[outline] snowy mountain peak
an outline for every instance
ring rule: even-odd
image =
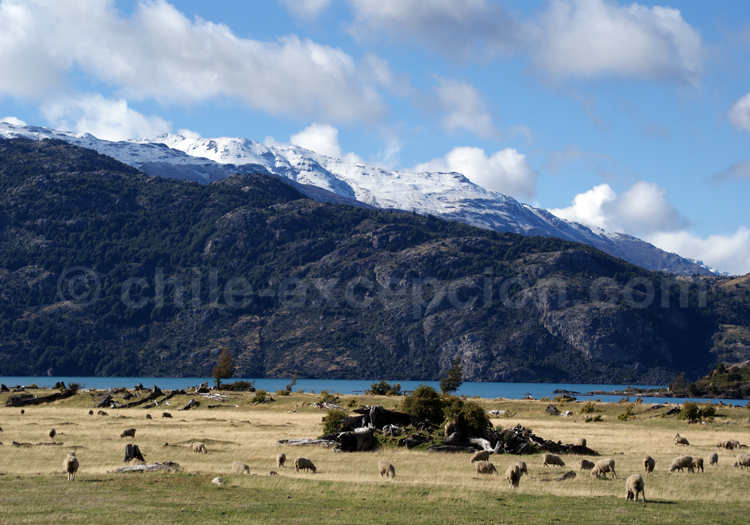
[[[149,139],[137,139],[115,142],[98,139],[89,134],[58,131],[46,128],[0,123],[0,138],[58,139],[105,154],[150,174],[207,183],[238,173],[264,173],[287,179],[309,197],[323,201],[359,203],[379,208],[415,211],[498,231],[561,238],[588,244],[612,255],[649,269],[681,274],[704,274],[712,272],[701,264],[661,250],[646,242],[625,234],[608,232],[561,219],[547,211],[523,204],[509,196],[481,188],[459,173],[392,171],[376,167],[350,163],[313,152],[297,146],[269,146],[244,138],[196,138],[173,134],[165,134]]]

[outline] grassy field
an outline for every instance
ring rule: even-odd
[[[522,477],[520,489],[510,489],[502,476],[506,467],[520,457],[499,455],[491,457],[501,476],[477,476],[467,454],[433,454],[389,447],[366,453],[336,453],[326,448],[278,446],[278,439],[318,437],[325,411],[307,406],[320,397],[311,393],[277,397],[274,403],[253,406],[250,394],[229,394],[226,402],[240,407],[207,409],[205,399],[199,409],[177,412],[191,397],[174,398],[159,408],[106,409],[108,416],[89,415],[101,393],[81,392],[73,398],[39,407],[11,408],[3,406],[8,394],[0,395],[0,523],[74,522],[97,523],[405,523],[621,523],[639,521],[666,523],[746,523],[750,508],[750,471],[731,468],[737,452],[716,449],[715,442],[731,438],[750,444],[750,409],[723,406],[712,421],[696,426],[672,417],[660,417],[666,409],[649,410],[651,404],[635,405],[635,419],[621,421],[616,417],[626,409],[624,404],[596,404],[600,422],[584,422],[580,402],[556,404],[561,410],[573,410],[573,417],[555,417],[544,414],[548,401],[478,400],[486,409],[508,410],[511,416],[492,420],[500,428],[522,424],[543,438],[569,443],[585,436],[589,447],[616,461],[619,479],[594,480],[585,472],[566,482],[543,481],[577,469],[578,456],[564,456],[567,468],[553,472],[542,468],[540,455],[523,456],[529,467],[529,476]],[[147,462],[175,461],[184,469],[177,473],[113,473],[121,466],[126,442],[138,444]],[[635,504],[624,499],[625,477],[643,471],[642,458],[647,453],[656,459],[656,472],[644,477],[648,502]],[[682,453],[707,459],[705,474],[667,474],[672,460]],[[274,458],[282,450],[291,465],[296,456],[310,457],[319,469],[315,474],[276,467]],[[396,409],[399,397],[342,396],[338,403],[377,404]],[[81,466],[75,482],[68,482],[61,468],[67,450],[75,450]],[[396,466],[397,478],[392,481],[379,479],[376,462],[384,458]],[[235,475],[230,472],[233,460],[249,464],[253,475]],[[194,454],[189,446],[173,446],[194,441],[206,442],[208,455]],[[676,431],[690,440],[691,447],[676,447],[672,441]],[[137,428],[136,438],[119,439],[120,432],[127,427]],[[16,447],[11,442],[64,443],[59,445]],[[707,456],[719,452],[719,467],[708,467]],[[210,482],[214,476],[222,476],[227,484],[219,489]],[[173,419],[161,418],[164,408],[173,413]],[[58,432],[53,440],[46,435],[51,427]],[[273,469],[279,476],[266,476]]]

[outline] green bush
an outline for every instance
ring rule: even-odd
[[[587,402],[581,407],[580,412],[585,414],[589,413],[593,413],[596,412],[595,404],[593,402],[589,401],[590,402]]]
[[[596,414],[598,415],[592,416],[587,416],[583,419],[585,423],[594,422],[599,422],[603,420],[601,415]]]
[[[337,402],[338,401],[338,397],[334,394],[330,393],[326,390],[322,390],[320,393],[319,403],[330,403],[332,404]]]
[[[251,401],[254,404],[260,404],[265,403],[270,401],[270,398],[267,397],[267,392],[264,390],[257,390]]]
[[[401,386],[399,383],[389,384],[386,380],[382,380],[379,382],[374,382],[369,389],[365,391],[365,395],[401,395]]]
[[[563,395],[558,395],[554,397],[554,401],[562,403],[576,401],[576,397],[565,394],[561,394]]]
[[[352,399],[351,398],[347,404],[348,407],[351,408],[355,407],[357,405],[357,401],[353,398]]]
[[[292,393],[288,390],[277,390],[276,393],[277,395],[282,396],[288,396]]]
[[[712,405],[706,405],[702,408],[693,402],[685,402],[679,416],[680,419],[691,420],[697,420],[707,418],[714,417],[716,413],[716,408]]]
[[[401,404],[401,411],[425,420],[438,424],[444,419],[443,410],[443,403],[441,397],[435,389],[426,385],[420,385],[409,395],[405,396]]]
[[[635,419],[634,407],[636,407],[632,403],[627,406],[625,411],[622,413],[618,415],[618,419],[622,421],[626,421],[630,419]]]
[[[254,382],[250,382],[238,380],[232,383],[221,385],[224,390],[245,392],[246,391],[253,391],[254,386]]]
[[[341,410],[333,409],[335,410],[329,410],[327,414],[323,419],[323,435],[327,435],[335,433],[339,431],[341,427],[341,423],[347,416],[347,411]]]

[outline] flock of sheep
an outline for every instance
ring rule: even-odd
[[[578,462],[578,471],[590,471],[590,475],[595,479],[604,478],[609,473],[616,479],[615,461],[609,457],[595,462],[580,458]],[[682,454],[674,460],[669,468],[669,473],[688,471],[692,473],[704,471],[704,459]],[[495,465],[489,461],[492,451],[483,450],[474,453],[470,460],[470,464],[475,464],[476,474],[499,475]],[[523,475],[528,475],[528,469],[525,461],[518,461],[506,467],[505,478],[511,488],[518,488]],[[639,474],[633,474],[626,479],[626,499],[636,501],[640,495],[645,503],[644,480]],[[63,469],[70,481],[74,481],[80,464],[73,450],[67,454],[63,464]],[[387,461],[379,461],[377,465],[380,478],[394,479],[396,475],[395,467]],[[565,463],[560,456],[546,452],[542,457],[542,468],[557,466],[564,467]],[[295,471],[306,470],[316,474],[317,468],[310,459],[298,456],[294,461]],[[750,468],[750,455],[739,453],[733,466],[738,469]],[[239,461],[235,461],[230,467],[233,474],[250,474],[250,466]],[[717,442],[717,447],[732,450],[744,447],[736,439]],[[643,459],[644,473],[649,474],[654,471],[656,463],[652,457],[646,455]],[[207,454],[208,450],[204,442],[193,442],[192,447],[193,453]],[[276,455],[276,465],[280,468],[285,468],[286,456],[283,452]],[[674,439],[675,445],[690,446],[689,441],[678,433]],[[136,428],[126,428],[120,434],[120,438],[135,437]],[[712,466],[718,465],[718,454],[713,453],[708,456],[708,464]],[[222,487],[225,480],[216,477],[212,482]],[[54,438],[57,432],[52,428],[47,431],[50,438]],[[587,443],[585,439],[579,439],[576,445],[585,447]],[[277,474],[272,471],[270,475]]]

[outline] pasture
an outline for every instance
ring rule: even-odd
[[[577,470],[579,456],[562,455],[566,468],[541,468],[541,453],[521,456],[491,455],[500,476],[477,476],[467,454],[438,454],[385,446],[373,452],[339,453],[320,447],[279,446],[276,440],[319,437],[325,410],[308,406],[321,397],[307,392],[275,397],[275,402],[255,406],[249,393],[226,393],[224,403],[240,406],[208,409],[210,402],[197,395],[176,397],[156,408],[104,409],[108,416],[97,416],[95,405],[102,393],[82,391],[72,398],[24,410],[3,406],[9,394],[0,394],[0,523],[338,523],[416,524],[421,523],[615,523],[639,521],[666,523],[746,523],[750,507],[750,471],[731,468],[738,452],[715,448],[716,442],[731,439],[750,444],[750,411],[743,407],[720,407],[716,416],[704,424],[690,424],[673,416],[661,417],[668,407],[652,410],[648,402],[634,407],[634,418],[623,422],[616,417],[625,410],[625,404],[597,404],[595,414],[580,414],[582,402],[554,403],[563,411],[573,411],[572,417],[545,415],[546,401],[489,399],[477,400],[484,408],[509,411],[492,422],[503,429],[520,423],[544,438],[570,444],[583,437],[600,456],[615,459],[618,479],[597,479]],[[127,443],[137,444],[148,463],[171,461],[182,466],[181,472],[119,473]],[[682,453],[706,459],[705,474],[667,473],[672,460]],[[625,501],[625,479],[634,472],[644,476],[647,503]],[[385,396],[341,396],[337,404],[374,405],[397,408],[401,398]],[[530,475],[522,477],[519,489],[511,489],[503,478],[506,467],[520,459],[526,461]],[[75,450],[81,467],[74,482],[68,482],[61,466],[68,450]],[[294,457],[309,457],[318,468],[317,474],[294,470]],[[396,479],[380,479],[377,464],[382,459],[395,465]],[[644,475],[642,460],[647,453],[657,461],[654,474]],[[234,460],[249,464],[252,475],[231,474]],[[690,447],[676,446],[672,441],[676,432],[689,439]],[[201,400],[201,406],[187,411],[176,411],[191,399]],[[277,468],[274,457],[281,451],[287,454],[287,467]],[[205,442],[208,454],[193,454],[193,441]],[[548,481],[572,469],[576,478],[562,482]],[[708,454],[719,452],[719,466],[708,466]],[[125,428],[136,428],[135,438],[118,437]],[[210,482],[216,475],[224,478],[225,486],[219,489]],[[601,421],[585,423],[584,416],[601,415]],[[49,428],[56,428],[55,438],[48,437]],[[173,418],[160,417],[165,408]],[[13,441],[33,446],[12,446]],[[41,396],[50,391],[30,391]]]

